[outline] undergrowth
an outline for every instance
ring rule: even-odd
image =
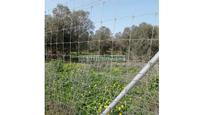
[[[63,63],[63,61],[51,61],[45,64],[45,114],[48,115],[99,115],[123,89],[138,72],[140,68],[132,67],[128,67],[117,65],[112,65],[111,69],[107,67],[99,68],[96,66],[86,64],[74,63]],[[125,114],[129,115],[154,115],[158,110],[158,87],[159,82],[158,71],[150,71],[145,78],[140,81],[137,86],[130,90],[130,91],[117,105],[109,114],[112,115],[121,115]]]

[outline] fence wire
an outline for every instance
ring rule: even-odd
[[[124,88],[142,68],[159,50],[159,26],[154,24],[145,23],[140,23],[139,20],[145,18],[151,18],[158,22],[158,13],[153,11],[149,13],[145,13],[140,15],[118,16],[108,19],[104,15],[107,13],[105,9],[108,4],[113,0],[97,0],[77,5],[80,0],[67,0],[51,1],[47,0],[47,4],[61,3],[54,8],[46,8],[45,23],[45,87],[45,115],[100,115]],[[159,89],[158,84],[159,80],[158,69],[158,64],[155,65],[151,71],[149,71],[144,79],[143,79],[131,90],[125,96],[108,114],[113,115],[153,115],[158,114],[158,91]],[[119,32],[115,30],[118,26],[124,20],[132,26],[125,26],[123,31]],[[93,22],[90,17],[97,16],[95,10],[101,9],[99,20]],[[99,27],[94,29],[94,26]],[[110,25],[108,27],[104,25]]]

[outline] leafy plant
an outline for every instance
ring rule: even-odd
[[[46,106],[46,114],[49,115],[60,114],[64,115],[68,114],[81,115],[79,114],[88,115],[93,115],[100,114],[112,101],[121,91],[125,87],[129,81],[128,82],[124,76],[127,68],[123,66],[113,65],[111,72],[109,69],[99,70],[89,65],[76,63],[62,63],[62,61],[52,61],[46,64],[45,90]],[[135,114],[151,114],[155,106],[158,106],[158,74],[153,73],[141,81],[141,84],[131,90],[126,97],[122,99],[115,108],[111,111],[110,115]],[[134,67],[130,67],[127,71],[135,75],[138,71],[138,69]]]

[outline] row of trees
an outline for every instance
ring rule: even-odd
[[[158,50],[159,46],[158,40],[159,38],[159,27],[151,25],[152,24],[142,23],[138,26],[134,25],[130,27],[126,27],[122,32],[117,33],[113,35],[110,29],[104,26],[100,27],[99,29],[94,32],[94,26],[93,22],[89,18],[89,12],[81,10],[77,11],[72,11],[66,6],[61,5],[57,5],[57,7],[53,9],[52,15],[45,15],[45,40],[46,56],[49,56],[51,54],[57,56],[66,56],[71,55],[72,52],[76,52],[80,55],[79,53],[89,52],[89,53],[102,55],[107,54],[118,54],[129,55],[131,59],[147,55],[152,55]]]

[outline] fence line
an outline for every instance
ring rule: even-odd
[[[146,13],[145,13],[137,15],[133,15],[125,16],[115,17],[108,19],[104,19],[99,21],[95,21],[94,23],[95,25],[99,25],[103,26],[104,23],[110,22],[114,22],[115,20],[120,21],[118,20],[131,19],[134,17],[135,18],[146,16],[156,16],[158,12],[148,12]],[[64,30],[74,29],[75,33],[76,32],[82,28],[88,26],[86,25],[78,26],[77,24],[77,26],[65,27],[61,29],[52,30],[46,31],[44,32],[46,33],[61,32],[66,31]],[[68,17],[70,18],[69,15]],[[63,19],[65,18],[60,18]],[[67,26],[69,26],[68,24]]]
[[[153,110],[155,105],[157,109],[158,103],[157,87],[158,70],[150,77],[144,77],[149,79],[143,79],[141,85],[129,91],[128,95],[122,94],[119,99],[115,99],[118,95],[128,83],[133,84],[126,86],[133,87],[137,81],[131,81],[135,75],[135,77],[142,76],[141,73],[137,74],[157,51],[159,50],[159,36],[158,25],[153,25],[147,21],[140,22],[144,17],[157,19],[158,17],[155,11],[137,14],[124,14],[117,16],[116,14],[106,17],[104,14],[106,13],[104,9],[108,8],[108,0],[93,0],[88,7],[89,14],[85,14],[89,17],[85,19],[80,18],[81,15],[72,15],[78,11],[81,5],[72,9],[68,6],[71,14],[60,16],[47,14],[45,18],[45,41],[46,81],[46,108],[45,115],[69,114],[97,115],[102,114],[119,115],[123,114],[127,115],[132,114],[150,114]],[[120,27],[120,23],[125,27],[120,32],[115,30]],[[154,63],[150,62],[144,67],[153,66]],[[95,16],[96,13],[98,18],[94,21],[90,18]],[[107,108],[111,102],[116,104]],[[128,92],[129,89],[124,91],[124,94]],[[87,20],[94,22],[89,24]],[[128,23],[123,25],[123,21]],[[141,100],[141,99],[145,99],[145,103]],[[101,7],[96,8],[97,4]],[[66,7],[66,3],[62,5]],[[71,1],[75,2],[78,0],[74,0]],[[95,12],[95,9],[100,11]],[[95,28],[90,27],[95,25]],[[148,88],[153,86],[153,89]],[[62,2],[67,0],[61,0]],[[103,111],[108,113],[103,113]]]

